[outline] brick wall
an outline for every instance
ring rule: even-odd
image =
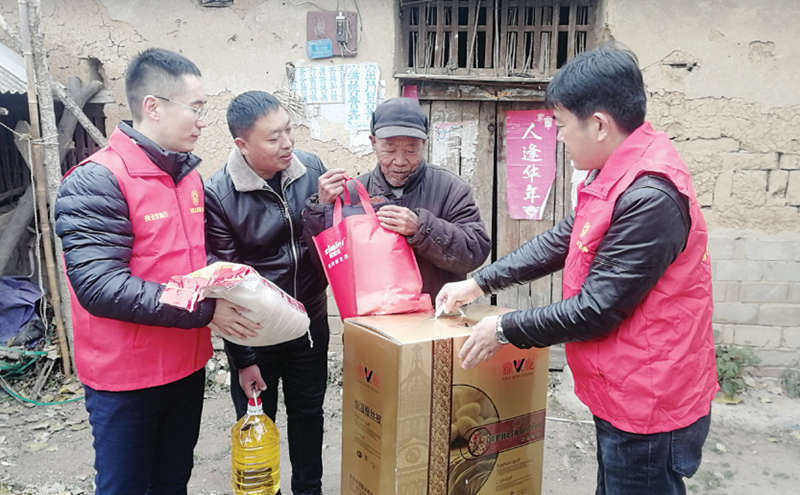
[[[717,343],[752,347],[761,360],[761,372],[768,375],[779,375],[784,369],[800,367],[800,233],[770,236],[752,233],[711,232],[709,241],[714,289],[714,326]]]
[[[800,368],[800,233],[777,236],[768,236],[761,234],[717,231],[710,234],[709,251],[711,255],[714,297],[714,328],[717,343],[751,347],[762,360],[760,373],[772,376],[780,375],[786,368]],[[329,290],[329,321],[331,332],[330,351],[341,352],[343,327],[332,295]]]

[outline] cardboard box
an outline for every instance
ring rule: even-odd
[[[470,370],[463,370],[457,354],[476,323],[483,317],[501,314],[510,310],[483,305],[467,306],[468,316],[433,319],[431,313],[354,318],[344,321],[344,377],[342,421],[342,495],[416,494],[420,495],[537,495],[541,492],[546,396],[548,384],[548,349],[521,350],[511,345],[504,346],[493,359]]]

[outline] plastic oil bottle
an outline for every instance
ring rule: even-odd
[[[232,486],[234,495],[275,495],[280,488],[279,432],[271,419],[264,414],[260,398],[250,398],[248,404],[247,414],[240,419],[234,426],[231,433],[232,447]]]

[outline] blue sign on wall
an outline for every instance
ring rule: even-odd
[[[307,41],[307,54],[310,59],[328,58],[333,56],[332,44],[331,39],[320,39],[318,40],[311,40]]]

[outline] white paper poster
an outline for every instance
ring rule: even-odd
[[[295,68],[292,91],[304,97],[306,103],[344,103],[344,76],[348,65],[313,65],[311,66],[303,66]]]
[[[372,114],[377,103],[379,72],[378,64],[354,64],[347,66],[345,77],[345,128],[350,130],[369,129]]]

